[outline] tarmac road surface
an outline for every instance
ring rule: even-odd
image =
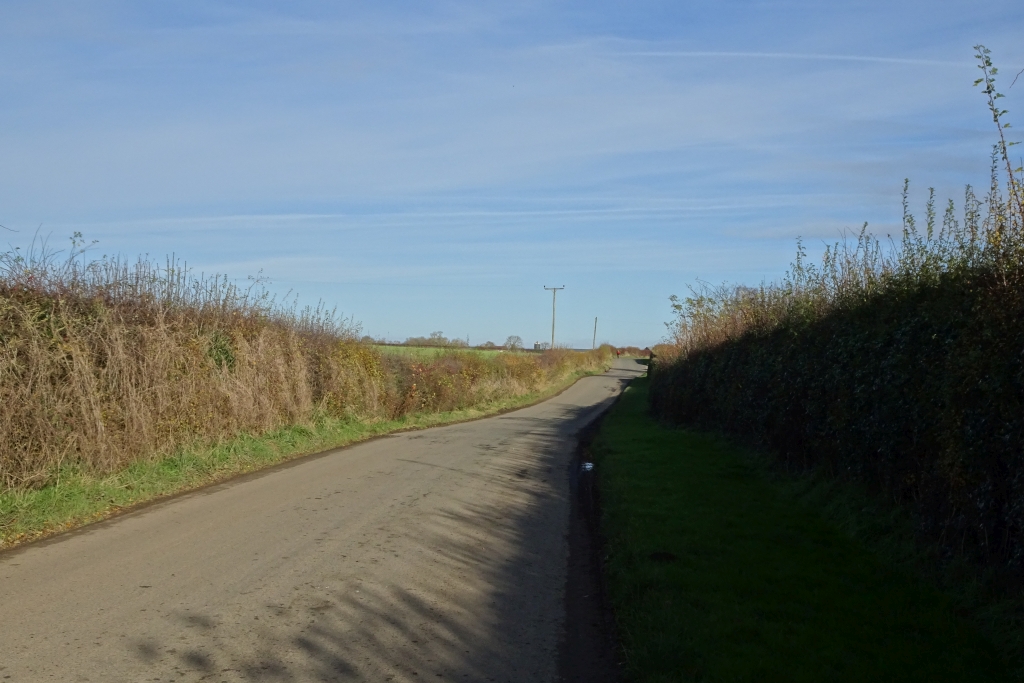
[[[600,413],[644,367],[624,358],[607,375],[585,378],[555,398],[526,409],[478,421],[389,436],[198,491],[50,540],[0,554],[0,682],[275,681],[552,681],[557,679],[557,656],[564,623],[570,471],[577,432]]]

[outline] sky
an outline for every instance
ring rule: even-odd
[[[928,186],[958,201],[966,183],[985,186],[995,129],[977,87],[973,45],[991,48],[1010,119],[1024,123],[1024,80],[1008,86],[1024,65],[1024,3],[1015,1],[755,2],[646,1],[530,2],[137,2],[6,0],[0,4],[0,200],[0,240],[24,249],[38,232],[60,246],[76,231],[97,242],[93,254],[179,256],[198,272],[221,273],[240,281],[259,273],[273,292],[312,305],[320,299],[376,337],[400,340],[437,331],[477,344],[519,334],[527,343],[551,340],[551,286],[559,286],[556,343],[589,348],[597,317],[597,341],[644,346],[660,341],[671,313],[668,298],[699,282],[755,285],[785,273],[801,237],[812,254],[865,222],[880,236],[898,229],[903,178],[911,179],[913,207],[922,214]]]

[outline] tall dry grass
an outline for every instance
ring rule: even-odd
[[[453,410],[531,392],[571,372],[599,367],[611,352],[583,354],[553,352],[540,357],[509,353],[492,359],[452,352],[425,363],[381,353],[357,341],[359,326],[323,307],[299,309],[273,299],[257,278],[241,287],[222,277],[199,277],[173,258],[162,265],[146,259],[88,258],[79,234],[64,257],[38,241],[26,254],[13,250],[0,254],[0,487],[38,487],[50,481],[67,466],[98,473],[113,471],[139,459],[158,457],[190,443],[228,438],[240,433],[261,433],[287,425],[311,424],[325,417],[371,420],[396,418],[413,412]]]

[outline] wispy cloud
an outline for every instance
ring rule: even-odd
[[[638,51],[618,53],[626,56],[643,57],[690,58],[727,58],[820,61],[861,62],[889,64],[954,67],[962,67],[971,65],[970,59],[958,61],[862,55],[768,52],[706,51],[687,51],[653,50],[651,51]]]
[[[367,210],[321,213],[259,213],[207,215],[171,217],[151,217],[83,222],[73,221],[59,223],[64,228],[131,227],[137,228],[236,226],[243,227],[264,224],[326,223],[338,227],[348,224],[386,224],[390,226],[417,225],[428,223],[475,223],[482,220],[487,222],[528,221],[533,219],[640,220],[647,218],[667,218],[733,211],[759,210],[832,201],[834,197],[809,197],[805,194],[732,197],[729,201],[706,199],[687,201],[653,198],[647,202],[624,206],[602,207],[578,207],[535,209],[492,209],[379,211]]]
[[[794,235],[830,237],[843,228],[898,219],[898,189],[904,176],[948,194],[985,176],[990,123],[971,83],[971,44],[984,39],[1003,67],[1024,61],[1014,28],[1024,20],[1019,2],[997,0],[979,8],[868,0],[853,7],[832,3],[589,3],[462,1],[325,5],[301,0],[247,5],[209,0],[157,5],[98,0],[75,3],[15,0],[0,5],[0,150],[0,223],[29,236],[39,223],[56,234],[81,229],[107,252],[176,254],[239,277],[261,268],[286,285],[302,282],[303,297],[334,299],[371,327],[422,335],[431,316],[467,328],[487,317],[530,337],[538,281],[570,280],[565,309],[651,314],[647,327],[608,321],[608,331],[646,343],[658,338],[664,298],[693,279],[760,278],[786,269]],[[1008,93],[1008,110],[1019,111],[1020,83]],[[467,295],[479,284],[489,297]]]

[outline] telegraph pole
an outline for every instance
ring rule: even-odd
[[[594,331],[592,346],[592,350],[597,348],[596,347],[596,335],[598,318],[596,317],[595,316]]]
[[[555,342],[555,324],[556,302],[557,291],[565,289],[565,286],[557,287],[550,287],[544,286],[544,290],[552,291],[553,298],[552,317],[552,328],[551,345],[550,347],[553,351]]]

